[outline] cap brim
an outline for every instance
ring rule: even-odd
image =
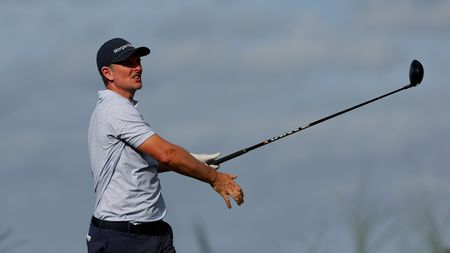
[[[136,55],[140,57],[148,55],[151,52],[149,48],[145,47],[139,47],[137,48],[133,48],[124,52],[113,60],[112,63],[118,63],[126,60],[131,57],[131,56]]]

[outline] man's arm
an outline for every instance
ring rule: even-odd
[[[139,151],[151,156],[160,163],[158,170],[158,172],[167,171],[174,171],[183,175],[191,177],[210,184],[214,189],[218,193],[223,197],[228,207],[231,208],[231,204],[229,198],[230,195],[236,202],[240,206],[243,202],[243,193],[239,185],[233,180],[238,177],[235,175],[219,172],[200,162],[191,155],[184,149],[165,140],[156,134],[154,134],[141,144],[138,148]]]
[[[213,161],[219,157],[220,155],[219,151],[218,153],[210,154],[200,154],[190,153],[190,155],[200,162],[207,165],[215,170],[218,170],[220,167],[220,165],[209,165],[208,163],[209,161]],[[157,169],[158,173],[167,172],[173,170],[168,166],[164,164],[160,163],[159,163]]]

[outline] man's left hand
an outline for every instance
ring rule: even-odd
[[[217,170],[221,167],[218,165],[210,165],[207,163],[213,161],[216,159],[220,156],[220,152],[216,152],[218,153],[210,154],[199,154],[191,153],[191,155],[199,161],[203,163],[216,170]]]

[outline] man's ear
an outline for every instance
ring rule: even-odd
[[[109,82],[113,82],[113,80],[114,80],[111,68],[105,66],[101,68],[101,72],[105,79],[106,78]]]

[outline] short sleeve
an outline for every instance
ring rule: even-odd
[[[127,104],[127,106],[122,106],[117,110],[113,113],[111,125],[116,136],[115,137],[119,139],[124,141],[135,148],[136,148],[155,133],[148,123],[144,121],[144,120],[140,112],[131,104]]]

